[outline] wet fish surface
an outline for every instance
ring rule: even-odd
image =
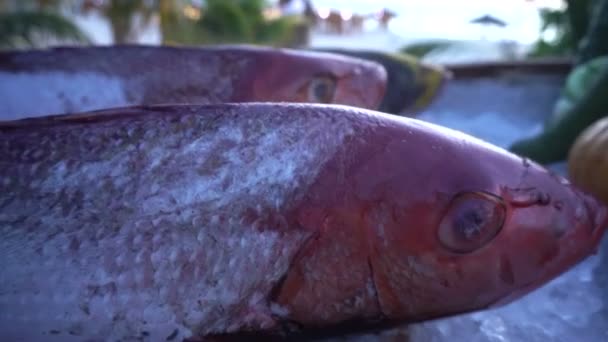
[[[213,45],[202,47],[180,47],[133,45],[70,47],[0,52],[0,119],[7,120],[29,117],[78,112],[134,105],[175,104],[210,104],[228,102],[271,102],[333,103],[374,109],[379,106],[386,88],[386,71],[377,63],[335,54],[249,45]]]
[[[422,121],[344,106],[326,105],[248,103],[242,104],[146,106],[12,121],[0,123],[0,339],[7,341],[146,341],[199,339],[247,333],[287,336],[353,324],[374,326],[414,322],[488,308],[513,301],[549,281],[595,251],[606,226],[606,208],[561,178],[538,165],[468,135]]]

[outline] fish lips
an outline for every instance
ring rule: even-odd
[[[489,304],[487,308],[494,308],[503,306],[521,298],[533,291],[545,285],[592,255],[597,254],[598,249],[608,227],[608,208],[592,196],[573,186],[569,186],[574,195],[573,199],[579,201],[574,210],[572,219],[554,221],[554,237],[558,239],[555,243],[557,248],[550,264],[539,272],[539,276],[527,283],[518,285],[513,291]]]

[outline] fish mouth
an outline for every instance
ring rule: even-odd
[[[577,265],[593,255],[596,255],[605,233],[608,228],[608,207],[594,197],[572,186],[572,189],[580,203],[580,215],[570,230],[560,238],[559,244],[566,243],[563,253],[535,279],[531,279],[506,296],[502,297],[491,303],[488,307],[491,308],[502,306],[514,301],[537,289],[542,287],[570,270]],[[571,247],[573,242],[575,247]]]
[[[591,230],[592,238],[592,250],[590,254],[596,255],[598,252],[600,244],[608,227],[608,209],[604,206],[600,204],[599,207],[590,207],[585,201],[585,206],[588,212]]]
[[[589,229],[593,237],[593,240],[600,240],[608,227],[608,207],[603,203],[593,196],[577,188],[573,189],[582,201],[587,220]]]
[[[593,198],[589,196],[585,196],[585,205],[587,209],[593,231],[603,233],[606,229],[608,225],[608,208]]]

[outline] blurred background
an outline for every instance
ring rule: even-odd
[[[572,53],[577,30],[567,25],[566,3],[560,0],[464,0],[458,1],[436,0],[278,0],[0,0],[0,49],[86,44],[104,45],[122,43],[197,45],[217,43],[250,43],[289,47],[333,47],[362,48],[393,52],[404,51],[436,63],[521,59],[533,56],[562,56]],[[588,1],[578,1],[583,7]]]

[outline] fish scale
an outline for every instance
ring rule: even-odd
[[[288,223],[272,214],[287,206],[286,199],[313,179],[316,171],[350,131],[347,121],[321,117],[319,122],[307,124],[293,114],[291,120],[272,119],[274,110],[257,113],[256,121],[238,120],[239,114],[223,116],[220,130],[204,130],[210,120],[219,120],[211,115],[186,114],[182,119],[192,124],[170,134],[162,134],[182,122],[154,113],[127,119],[124,124],[107,121],[95,127],[89,124],[49,125],[38,130],[18,129],[2,132],[5,160],[13,167],[36,168],[37,181],[30,182],[32,175],[25,172],[12,175],[11,186],[3,186],[2,193],[15,192],[21,195],[0,208],[3,215],[20,216],[22,212],[29,217],[19,225],[4,225],[1,247],[3,307],[15,313],[11,319],[2,319],[2,331],[25,331],[22,323],[36,326],[28,336],[41,338],[48,331],[70,332],[74,323],[94,319],[102,336],[138,335],[145,331],[169,335],[176,328],[184,338],[196,333],[223,332],[230,326],[241,328],[237,320],[225,319],[241,309],[241,298],[259,298],[262,307],[270,287],[286,270],[291,256],[307,233],[295,230],[282,233]],[[50,308],[70,310],[68,316],[42,319],[27,315],[43,304]],[[71,293],[70,299],[32,304],[27,300],[36,290],[41,299]],[[207,157],[218,154],[217,147],[226,141],[234,142],[229,149],[222,150],[222,163],[208,166]],[[105,155],[103,159],[78,148],[82,141],[91,139],[102,142],[96,146],[96,154]],[[143,139],[129,139],[129,130],[143,125]],[[20,157],[50,147],[40,158],[30,159]],[[131,323],[122,330],[113,320],[120,316]],[[330,135],[313,137],[321,127],[332,127]],[[142,167],[128,168],[138,158],[143,158]],[[245,210],[254,222],[240,222]],[[249,277],[258,268],[265,271],[258,277]],[[221,183],[235,171],[228,186]],[[275,144],[284,139],[291,142],[290,146]],[[199,298],[190,303],[177,300],[183,298]],[[33,228],[29,235],[18,234],[21,230]],[[67,158],[76,161],[71,167],[65,166]],[[17,156],[11,152],[29,146]],[[128,183],[137,174],[137,186]],[[37,145],[40,140],[50,141],[49,145]],[[94,220],[90,212],[97,212],[100,219]],[[16,184],[29,184],[29,188],[18,188]],[[262,127],[274,134],[256,131]],[[297,153],[304,149],[311,150],[309,154]],[[165,321],[164,329],[154,326]],[[24,285],[37,283],[32,290]],[[14,300],[7,301],[7,290]],[[245,163],[240,157],[249,154]],[[207,172],[198,172],[207,166]]]
[[[302,104],[250,103],[238,104],[135,107],[0,123],[0,317],[0,340],[52,341],[139,340],[178,340],[245,333],[296,334],[330,330],[350,324],[350,331],[389,322],[405,323],[487,308],[499,301],[516,300],[593,253],[606,227],[606,208],[564,180],[541,167],[473,137],[424,122],[351,107]],[[470,234],[461,236],[463,223],[480,225],[471,228],[492,238],[469,241]],[[554,222],[563,222],[564,234],[554,233]],[[530,187],[524,192],[513,192],[523,180]],[[427,153],[430,145],[440,146],[439,152]],[[472,152],[480,156],[471,163]],[[473,214],[480,219],[465,220]]]

